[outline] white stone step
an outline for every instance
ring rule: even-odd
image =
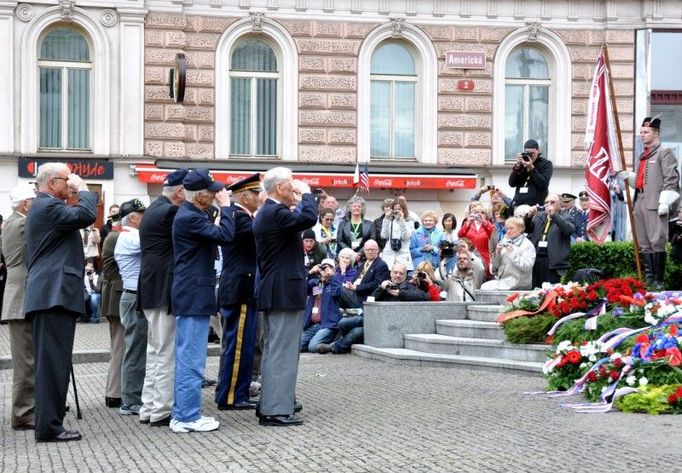
[[[500,372],[512,373],[535,376],[542,375],[542,362],[527,362],[496,358],[428,353],[402,348],[378,348],[357,344],[352,346],[352,353],[363,357],[406,366],[437,367],[449,367]]]
[[[467,319],[471,320],[489,322],[495,322],[499,316],[504,306],[500,305],[472,305],[467,306]]]
[[[486,302],[492,304],[497,304],[506,305],[506,299],[511,295],[518,292],[521,293],[534,292],[532,291],[486,291],[476,290],[474,296],[477,302]]]
[[[486,358],[484,357],[530,362],[544,362],[547,358],[548,346],[539,344],[527,345],[514,344],[501,340],[497,340],[448,336],[436,334],[406,334],[404,337],[406,349],[438,354],[457,355]]]
[[[438,334],[456,337],[491,339],[505,340],[506,337],[502,327],[495,322],[491,322],[470,320],[436,320],[436,333]]]

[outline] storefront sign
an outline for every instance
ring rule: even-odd
[[[100,160],[88,159],[57,159],[53,160],[39,159],[29,159],[23,158],[18,160],[18,171],[19,177],[28,178],[33,178],[37,176],[37,171],[39,166],[45,163],[52,162],[64,162],[70,169],[74,173],[87,180],[112,180],[114,177],[114,167],[112,162]]]
[[[399,174],[395,175],[379,174],[372,175],[370,169],[369,184],[370,189],[446,189],[450,190],[459,189],[475,189],[477,185],[476,175],[452,175],[448,176],[432,175],[411,175]],[[294,177],[305,182],[311,187],[334,188],[354,188],[353,175],[351,170],[348,174],[334,173],[294,173]],[[160,169],[152,165],[138,165],[136,169],[139,181],[146,183],[162,184],[168,173],[175,169]],[[253,172],[210,170],[215,179],[228,185],[253,174]]]
[[[446,68],[463,69],[485,69],[486,65],[486,54],[482,51],[446,51]]]

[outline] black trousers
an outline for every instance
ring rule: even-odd
[[[540,288],[545,281],[553,284],[560,283],[562,275],[556,270],[548,268],[548,259],[547,255],[536,255],[536,258],[532,273],[532,282],[533,288]]]
[[[341,288],[337,296],[335,296],[337,302],[340,308],[348,309],[351,308],[362,308],[363,304],[362,299],[354,292],[345,288]]]
[[[66,310],[52,309],[52,310],[32,312],[29,316],[32,322],[33,338],[35,390],[35,440],[44,440],[55,437],[64,431],[63,423],[72,359],[73,346],[77,314]]]

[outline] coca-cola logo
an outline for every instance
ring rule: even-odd
[[[386,187],[390,187],[394,184],[392,179],[375,179],[373,184],[375,185],[373,186]]]
[[[320,181],[320,179],[316,177],[301,177],[303,178],[299,178],[304,182],[306,182],[308,185],[313,186],[319,185]]]
[[[449,188],[464,188],[465,186],[465,182],[462,178],[457,180],[448,180],[445,185]]]
[[[150,178],[150,183],[157,183],[161,184],[164,183],[167,173],[151,173]]]

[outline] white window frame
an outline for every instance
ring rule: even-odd
[[[277,158],[281,153],[281,148],[282,138],[281,134],[282,110],[282,97],[283,93],[281,89],[280,60],[276,53],[276,47],[269,41],[265,38],[252,38],[262,41],[272,49],[278,59],[277,72],[245,71],[235,71],[229,70],[229,82],[233,78],[247,78],[251,79],[250,90],[250,101],[251,105],[250,112],[250,125],[251,135],[249,140],[251,153],[247,155],[235,154],[230,154],[230,157],[239,158],[239,157],[268,158]],[[277,79],[277,92],[276,103],[277,109],[276,124],[276,139],[277,147],[274,155],[256,155],[257,143],[257,135],[256,131],[257,127],[257,89],[256,85],[258,79]],[[241,38],[234,44],[237,46],[245,38]],[[231,57],[234,52],[234,47],[231,51],[229,66],[231,63]],[[226,132],[231,133],[229,129]]]
[[[370,78],[370,84],[375,81],[378,82],[388,82],[390,85],[390,101],[389,106],[390,110],[389,143],[389,157],[374,157],[370,156],[370,159],[395,160],[401,161],[414,160],[418,154],[417,151],[417,125],[420,121],[419,115],[419,110],[417,106],[419,101],[416,93],[415,96],[415,114],[413,127],[415,131],[414,142],[414,152],[415,156],[409,157],[399,157],[395,156],[395,106],[395,84],[398,82],[411,83],[415,85],[415,92],[419,91],[419,82],[417,76],[385,75],[378,75],[372,74]],[[370,138],[370,146],[371,144],[371,136]]]
[[[277,151],[279,160],[294,161],[298,159],[298,93],[292,93],[298,90],[298,60],[295,43],[289,33],[277,23],[267,18],[262,18],[262,31],[252,32],[252,22],[248,17],[230,26],[219,40],[216,52],[215,99],[215,159],[245,158],[243,155],[230,155],[230,123],[231,77],[233,73],[230,69],[232,53],[242,38],[248,35],[266,42],[273,50],[277,58],[278,66],[278,86]],[[249,76],[253,77],[255,73],[248,72]]]
[[[110,85],[109,79],[112,59],[107,34],[100,23],[89,16],[85,11],[78,7],[73,7],[71,21],[65,25],[79,28],[90,46],[90,59],[92,70],[90,86],[92,100],[90,106],[91,111],[98,111],[90,115],[90,150],[84,152],[102,155],[111,154],[111,102],[109,93]],[[39,83],[38,48],[45,33],[54,26],[64,25],[61,6],[57,5],[46,9],[35,16],[21,39],[21,52],[22,50],[20,89],[21,103],[20,152],[25,154],[36,153],[46,154],[64,150],[43,150],[38,148],[39,138]]]
[[[558,36],[542,27],[537,33],[537,39],[530,41],[528,28],[521,28],[509,34],[500,44],[495,54],[494,67],[493,114],[493,165],[505,166],[505,86],[510,83],[506,78],[506,65],[509,55],[518,47],[524,45],[534,47],[542,51],[548,63],[550,76],[549,99],[549,123],[548,132],[549,148],[544,148],[545,143],[540,144],[543,149],[543,154],[557,166],[571,166],[571,92],[572,70],[571,58],[566,46]],[[530,81],[523,78],[524,84]],[[524,145],[520,142],[519,147]]]
[[[61,28],[69,28],[75,31],[83,37],[89,49],[88,54],[91,62],[52,60],[44,60],[38,59],[38,74],[43,69],[60,69],[62,74],[61,83],[61,115],[62,119],[60,135],[61,133],[61,148],[40,147],[40,125],[38,127],[38,151],[58,151],[91,152],[92,146],[92,114],[93,110],[92,105],[94,95],[92,85],[93,74],[92,59],[92,46],[86,34],[78,29],[68,25],[55,25],[55,27],[46,29],[40,37],[38,44],[39,51],[47,35],[56,29]],[[71,69],[90,70],[89,78],[88,137],[89,139],[88,146],[84,148],[68,148],[68,130],[70,118],[68,112],[68,71]],[[38,119],[40,124],[40,98],[38,99]]]
[[[438,160],[437,137],[438,130],[437,105],[438,57],[432,42],[420,29],[404,22],[400,38],[411,51],[414,56],[417,81],[415,101],[415,157],[417,162],[435,164]],[[388,23],[373,30],[365,39],[360,50],[358,60],[358,93],[357,160],[361,162],[370,161],[371,144],[371,134],[370,87],[372,78],[371,69],[371,58],[377,47],[386,40],[394,38],[392,24]],[[379,158],[383,160],[406,160],[409,158]]]

